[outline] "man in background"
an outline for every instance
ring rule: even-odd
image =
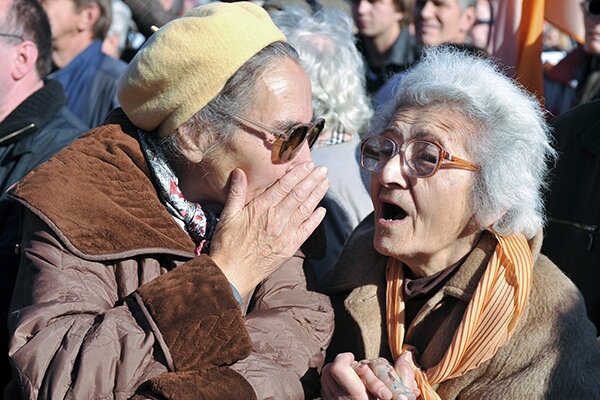
[[[467,36],[476,21],[476,15],[475,10],[476,0],[417,0],[415,6],[415,35],[417,43],[421,46],[436,46],[447,43],[456,44],[465,44],[467,41]]]
[[[393,74],[401,72],[408,68],[415,60],[415,43],[410,31],[410,23],[412,16],[413,0],[352,0],[351,9],[354,22],[358,30],[358,47],[365,59],[367,67],[366,76],[368,93],[375,93]]]
[[[1,361],[5,372],[0,377],[0,387],[4,387],[10,374],[5,373],[10,370],[7,357],[7,314],[19,261],[19,210],[16,204],[8,201],[5,197],[6,189],[73,140],[86,128],[65,106],[66,101],[61,84],[52,80],[43,80],[50,70],[52,53],[49,24],[44,11],[37,0],[0,0],[0,55],[3,64],[0,70],[0,277],[0,344],[3,354]]]
[[[89,127],[94,127],[100,125],[109,112],[118,105],[115,93],[117,81],[125,69],[126,63],[103,54],[101,48],[111,23],[112,13],[110,0],[40,0],[48,16],[52,32],[53,62],[58,69],[50,75],[62,84],[67,96],[67,107]]]

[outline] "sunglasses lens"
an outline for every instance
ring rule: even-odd
[[[287,162],[293,159],[297,155],[306,136],[308,128],[307,126],[298,126],[290,131],[289,134],[288,139],[283,142],[279,152],[279,159],[283,162]]]
[[[325,120],[321,118],[315,122],[310,131],[307,138],[309,146],[309,148],[312,148],[317,141],[318,138],[320,134],[323,130],[325,125]]]

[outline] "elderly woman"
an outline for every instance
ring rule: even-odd
[[[361,223],[347,243],[328,283],[336,315],[336,327],[321,380],[323,398],[382,399],[595,399],[600,398],[600,352],[592,323],[586,318],[582,298],[573,284],[539,251],[544,218],[541,194],[549,160],[553,157],[547,128],[539,104],[486,61],[447,48],[427,50],[424,59],[404,76],[393,100],[380,112],[372,135],[362,143],[362,166],[372,172],[371,196],[376,212]]]
[[[327,167],[330,186],[322,204],[328,210],[323,223],[326,242],[324,257],[309,259],[319,281],[334,265],[345,241],[353,230],[373,209],[368,192],[359,163],[360,134],[365,133],[367,125],[373,113],[366,92],[363,60],[356,46],[352,30],[352,19],[340,10],[325,8],[312,15],[300,7],[284,7],[282,11],[275,11],[271,13],[274,22],[283,32],[292,46],[298,51],[300,60],[311,81],[313,113],[322,116],[326,122],[325,128],[318,140],[312,153],[314,162]]]
[[[94,130],[16,185],[10,195],[24,207],[22,256],[9,325],[12,335],[9,353],[14,367],[14,378],[6,398],[91,398],[246,399],[267,398],[304,399],[303,385],[324,363],[324,351],[332,335],[333,314],[327,296],[308,291],[301,258],[294,253],[322,220],[325,210],[316,207],[328,188],[325,168],[312,165],[309,150],[323,127],[323,120],[312,118],[310,82],[295,53],[263,9],[247,2],[227,4],[215,3],[195,9],[160,29],[134,58],[119,86],[121,109],[113,112],[106,124]]]

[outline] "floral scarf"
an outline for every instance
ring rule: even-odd
[[[199,204],[188,201],[183,195],[178,186],[178,179],[168,162],[166,157],[158,145],[158,139],[138,129],[141,146],[158,190],[159,197],[161,201],[183,230],[187,232],[196,245],[195,254],[209,253],[210,247],[210,242],[218,221],[218,216],[205,209]]]

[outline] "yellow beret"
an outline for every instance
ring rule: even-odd
[[[171,21],[152,35],[132,60],[121,79],[117,91],[119,102],[126,115],[138,127],[146,131],[157,131],[160,136],[168,136],[214,98],[223,88],[228,79],[247,61],[266,46],[277,41],[286,41],[285,36],[273,23],[265,10],[250,2],[212,3],[193,9],[180,18]]]

